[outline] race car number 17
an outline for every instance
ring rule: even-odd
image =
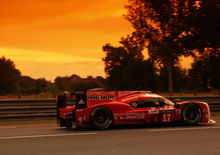
[[[162,121],[165,122],[170,122],[171,120],[171,114],[167,113],[169,114],[166,113],[164,114],[162,114]]]

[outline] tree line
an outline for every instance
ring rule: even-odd
[[[44,78],[41,78],[35,79],[29,76],[25,76],[21,75],[21,73],[16,67],[13,61],[4,57],[0,57],[0,95],[15,95],[21,97],[24,95],[32,95],[44,93],[49,93],[53,95],[54,96],[58,93],[77,91],[83,91],[95,88],[101,88],[105,87],[106,83],[106,79],[100,76],[95,77],[89,76],[86,78],[82,78],[78,75],[74,74],[70,76],[63,76],[65,77],[57,76],[54,81],[54,82],[49,81]]]
[[[114,47],[107,43],[103,48],[106,54],[106,57],[102,59],[105,61],[105,70],[108,76],[104,78],[100,76],[95,77],[89,76],[86,78],[82,78],[75,74],[68,76],[57,76],[53,82],[49,81],[44,78],[35,79],[28,76],[22,76],[19,70],[14,65],[13,61],[4,57],[0,58],[0,95],[16,95],[20,97],[27,95],[32,95],[44,93],[49,93],[54,96],[58,93],[77,91],[84,91],[96,88],[101,88],[105,90],[151,90],[159,92],[168,92],[168,70],[166,67],[156,68],[153,61],[149,60],[144,60],[143,55],[140,55],[132,53],[127,53],[123,47]],[[196,59],[189,70],[182,69],[180,65],[173,66],[174,90],[176,92],[205,92],[219,89],[219,79],[220,58],[219,54],[210,57],[211,51]]]
[[[124,7],[128,10],[125,17],[132,25],[134,30],[131,34],[121,38],[120,42],[121,46],[115,47],[108,43],[102,47],[106,55],[103,60],[105,63],[105,71],[107,75],[107,79],[111,87],[122,90],[129,89],[151,89],[165,91],[169,91],[171,95],[173,91],[187,90],[194,91],[206,91],[213,88],[220,90],[220,45],[220,3],[216,0],[180,0],[176,1],[170,0],[128,0],[128,4]],[[192,57],[194,61],[190,70],[183,70],[180,65],[179,60],[181,56]],[[142,52],[147,48],[150,59],[144,61]]]

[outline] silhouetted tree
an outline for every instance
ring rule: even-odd
[[[184,0],[187,5],[185,9],[184,22],[185,29],[183,37],[181,42],[185,48],[192,49],[196,49],[201,52],[203,52],[205,48],[212,48],[216,49],[220,48],[220,5],[219,0],[196,0],[198,1]]]
[[[55,78],[55,84],[60,91],[68,91],[71,89],[69,87],[71,86],[71,82],[70,78],[66,76],[67,77],[61,77],[59,76]]]
[[[182,69],[179,65],[176,65],[172,67],[173,73],[173,81],[174,91],[177,92],[183,91],[186,90],[188,85],[187,84],[188,78],[186,70]],[[158,91],[165,92],[168,90],[168,68],[164,66],[162,68],[158,69],[157,81],[157,85]]]
[[[38,94],[46,92],[50,92],[54,94],[56,91],[56,89],[53,83],[50,82],[43,78],[35,79],[28,76],[21,76],[20,82],[19,83],[20,89],[20,93],[23,95],[29,95]]]
[[[70,76],[61,77],[57,77],[55,80],[55,84],[59,90],[63,92],[66,91],[72,92],[73,91],[84,91],[95,88],[103,88],[104,86],[98,79],[91,77],[93,76],[89,76],[86,78],[82,78],[79,76],[75,74],[74,74]],[[105,78],[101,79],[104,80],[104,79]],[[101,78],[100,76],[99,79]]]
[[[19,85],[18,85],[20,78],[21,75],[19,70],[15,68],[15,65],[13,61],[4,57],[3,57],[1,58],[0,59],[0,95],[11,94],[18,94],[19,89]]]
[[[35,94],[38,94],[43,92],[47,92],[48,90],[49,82],[44,78],[40,78],[35,80],[35,86],[36,84],[35,89]]]
[[[22,94],[28,95],[35,94],[35,80],[32,78],[28,76],[22,76],[20,82],[19,82],[21,95]]]
[[[190,83],[190,88],[194,90],[205,91],[209,90],[209,88],[211,88],[218,89],[220,94],[220,71],[219,73],[220,65],[220,54],[219,49],[206,49],[205,52],[204,52],[197,57],[192,65],[192,67],[189,71],[189,75],[191,84]]]
[[[146,61],[143,60],[143,56],[141,52],[142,48],[137,44],[132,36],[127,36],[127,38],[122,38],[120,42],[123,45],[119,47],[115,47],[110,44],[105,44],[107,45],[103,46],[103,50],[106,54],[105,58],[102,59],[105,63],[105,73],[106,71],[109,86],[111,89],[122,90],[126,90],[155,89],[154,85],[155,77],[154,78],[155,72],[153,66],[153,64],[149,61],[150,60]]]
[[[97,76],[95,79],[99,82],[105,87],[103,88],[107,87],[107,84],[106,79],[101,76]]]
[[[103,86],[101,83],[96,80],[91,80],[93,79],[88,80],[83,79],[79,80],[78,80],[74,82],[74,86],[72,90],[77,91],[86,91],[90,89],[98,88],[102,88]]]
[[[156,81],[155,80],[155,70],[153,64],[148,60],[136,60],[125,65],[120,75],[121,76],[119,80],[120,82],[119,86],[120,86],[122,90],[155,90],[156,86],[155,85]]]
[[[219,5],[217,0],[207,0],[209,1],[201,0],[196,1],[188,0],[181,0],[177,1],[169,0],[129,0],[128,4],[126,7],[128,11],[126,17],[132,24],[135,31],[135,35],[140,44],[143,45],[145,43],[149,50],[149,54],[152,59],[161,64],[167,68],[168,74],[169,92],[173,92],[173,66],[175,66],[178,61],[180,56],[188,56],[194,54],[192,50],[197,48],[206,47],[211,44],[215,46],[219,44]],[[202,43],[203,46],[192,46],[194,42],[198,44],[197,45]],[[209,33],[215,39],[211,39],[208,35]],[[209,23],[206,26],[206,20]],[[212,11],[212,7],[214,8]]]
[[[106,54],[105,58],[103,60],[105,63],[105,71],[107,75],[108,81],[109,81],[108,84],[110,87],[118,87],[116,86],[120,85],[119,77],[120,77],[122,70],[122,65],[123,67],[125,63],[124,59],[125,60],[124,56],[126,55],[126,52],[124,48],[122,47],[114,47],[110,44],[105,44],[107,45],[103,46],[103,50]]]

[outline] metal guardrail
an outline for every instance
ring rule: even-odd
[[[55,119],[56,113],[56,100],[54,99],[21,99],[15,100],[17,99],[12,100],[4,99],[5,100],[0,100],[0,120],[3,119],[12,119],[31,118],[41,118],[39,119],[54,117]],[[74,103],[74,101],[70,101],[69,99],[68,104],[69,105],[73,105]]]
[[[39,119],[46,118],[55,118],[56,114],[56,103],[55,99],[25,99],[11,100],[3,99],[5,100],[0,100],[0,120],[3,119],[14,119],[29,118],[27,119],[36,118],[41,118]],[[220,112],[220,96],[215,96],[217,97],[166,97],[171,100],[180,99],[180,101],[200,101],[207,102],[210,106],[211,113],[212,112]],[[74,103],[73,99],[71,102],[69,99],[68,103],[69,105],[73,105]]]

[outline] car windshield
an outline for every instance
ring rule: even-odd
[[[164,97],[162,97],[162,98],[167,105],[174,105],[174,103],[170,100]]]

